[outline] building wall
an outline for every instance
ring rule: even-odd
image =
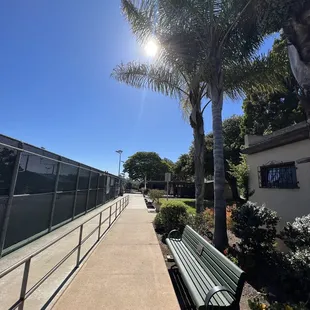
[[[296,171],[299,189],[259,188],[258,167],[265,165],[270,161],[285,162],[295,161],[302,158],[310,157],[310,140],[304,140],[298,142],[275,148],[258,153],[247,155],[248,164],[250,168],[250,189],[255,191],[254,195],[250,197],[250,200],[259,204],[265,203],[267,207],[277,212],[279,217],[281,218],[279,226],[280,230],[288,221],[292,221],[297,217],[310,214],[310,163],[298,164],[296,163],[297,170]]]

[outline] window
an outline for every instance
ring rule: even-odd
[[[258,175],[259,177],[259,186],[262,188],[274,188],[287,189],[298,188],[298,184],[297,180],[295,162],[287,162],[289,163],[284,163],[272,165],[263,166],[259,167]]]

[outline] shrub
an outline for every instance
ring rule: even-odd
[[[214,208],[207,208],[203,213],[204,216],[207,224],[209,228],[214,228]],[[226,211],[226,219],[227,229],[231,230],[233,226],[232,213],[233,207],[227,206]]]
[[[282,303],[276,302],[269,305],[267,304],[263,301],[258,298],[254,298],[253,300],[248,300],[248,304],[250,309],[253,310],[298,310],[306,310],[308,309],[306,305],[307,304],[302,303],[294,304]]]
[[[207,222],[206,218],[203,213],[200,213],[196,214],[189,214],[186,225],[187,224],[190,226],[202,236],[207,236],[210,231],[209,223]]]
[[[160,212],[164,230],[167,233],[171,231],[173,229],[178,229],[182,231],[187,223],[188,215],[187,210],[187,206],[183,203],[185,202],[169,200],[162,203]]]
[[[292,297],[294,300],[299,301],[303,300],[305,301],[309,299],[310,295],[310,253],[309,249],[303,249],[286,255],[286,264],[282,264],[281,277],[281,283],[283,284],[286,294]]]
[[[159,202],[160,198],[161,198],[165,195],[165,191],[156,189],[153,189],[149,191],[149,196],[152,201],[158,204],[159,204]]]
[[[264,206],[258,206],[254,203],[248,202],[240,207],[233,209],[231,217],[234,223],[232,230],[236,237],[241,238],[240,247],[244,253],[260,254],[265,253],[273,249],[276,238],[276,229],[279,219],[277,216],[276,212],[269,209]]]
[[[156,231],[160,233],[164,231],[164,227],[162,219],[161,213],[157,213],[155,218],[153,222],[154,226]]]
[[[292,223],[287,223],[286,227],[283,230],[280,234],[281,239],[283,240],[288,247],[294,251],[298,249],[309,248],[310,246],[310,213],[309,215],[301,217],[296,218],[294,222]]]
[[[203,211],[203,215],[207,224],[209,228],[214,228],[214,208],[206,208],[204,212]]]

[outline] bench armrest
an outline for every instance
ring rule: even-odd
[[[208,305],[212,297],[219,292],[225,291],[229,293],[233,298],[235,301],[235,294],[229,289],[223,286],[215,286],[210,290],[206,296],[205,301],[206,308],[208,308]]]
[[[173,229],[175,230],[171,230],[169,233],[167,238],[169,239],[171,236],[173,234],[177,232],[179,233],[179,230],[177,229]]]

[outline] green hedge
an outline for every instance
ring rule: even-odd
[[[171,230],[176,229],[183,230],[186,224],[188,216],[187,210],[187,206],[182,202],[178,201],[169,200],[163,202],[161,206],[160,213],[158,213],[154,221],[155,229],[164,233],[169,233]]]

